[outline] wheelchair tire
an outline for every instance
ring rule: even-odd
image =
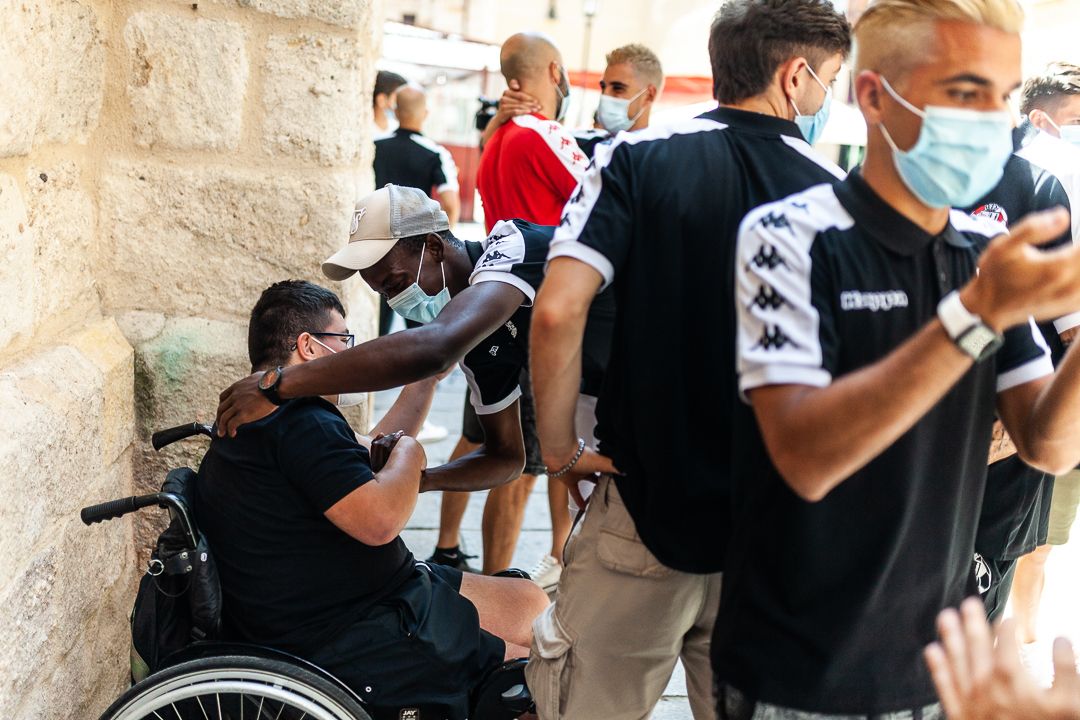
[[[148,677],[128,690],[103,713],[100,720],[248,720],[370,720],[370,716],[354,698],[332,682],[290,662],[249,656],[231,655],[190,661],[163,670]]]

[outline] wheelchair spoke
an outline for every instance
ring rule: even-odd
[[[176,715],[177,720],[183,720],[183,718],[180,714],[175,704],[176,703],[170,703],[170,705],[174,711]]]
[[[215,692],[215,697],[217,706],[218,716],[218,720],[224,720],[224,716],[222,712],[221,707],[220,694]]]
[[[274,719],[275,720],[280,720],[282,712],[284,711],[285,706],[284,702],[283,702],[277,714]]]
[[[205,720],[210,720],[208,715],[203,705],[200,697],[196,696],[195,698],[204,716]]]
[[[162,718],[160,714],[156,711],[152,711],[155,717],[159,719],[157,720],[164,720],[166,719]]]
[[[263,696],[260,700],[256,716],[256,720],[262,720],[263,714],[263,706],[265,702],[265,698]]]

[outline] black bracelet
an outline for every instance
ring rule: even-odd
[[[584,438],[578,438],[578,446],[577,451],[573,458],[563,467],[553,473],[547,473],[549,479],[553,479],[558,478],[566,474],[577,464],[584,452],[586,444]]]

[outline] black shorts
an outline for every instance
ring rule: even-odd
[[[526,456],[526,463],[522,473],[533,475],[543,474],[546,470],[543,463],[536,428],[536,413],[531,391],[531,384],[526,373],[522,373],[522,395],[519,402],[522,431]],[[484,432],[471,401],[471,390],[467,390],[462,417],[462,436],[472,444],[482,444],[484,440]]]
[[[413,707],[453,720],[463,720],[467,717],[470,692],[505,659],[505,642],[481,629],[476,607],[460,594],[461,572],[453,568],[417,562],[414,572],[394,594],[364,613],[364,617],[346,628],[309,659],[347,684],[375,709],[377,717],[387,711]]]

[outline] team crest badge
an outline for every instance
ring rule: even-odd
[[[1004,226],[1008,227],[1008,217],[1004,208],[996,203],[987,203],[978,208],[972,213],[972,217],[978,218],[979,217],[987,218]]]

